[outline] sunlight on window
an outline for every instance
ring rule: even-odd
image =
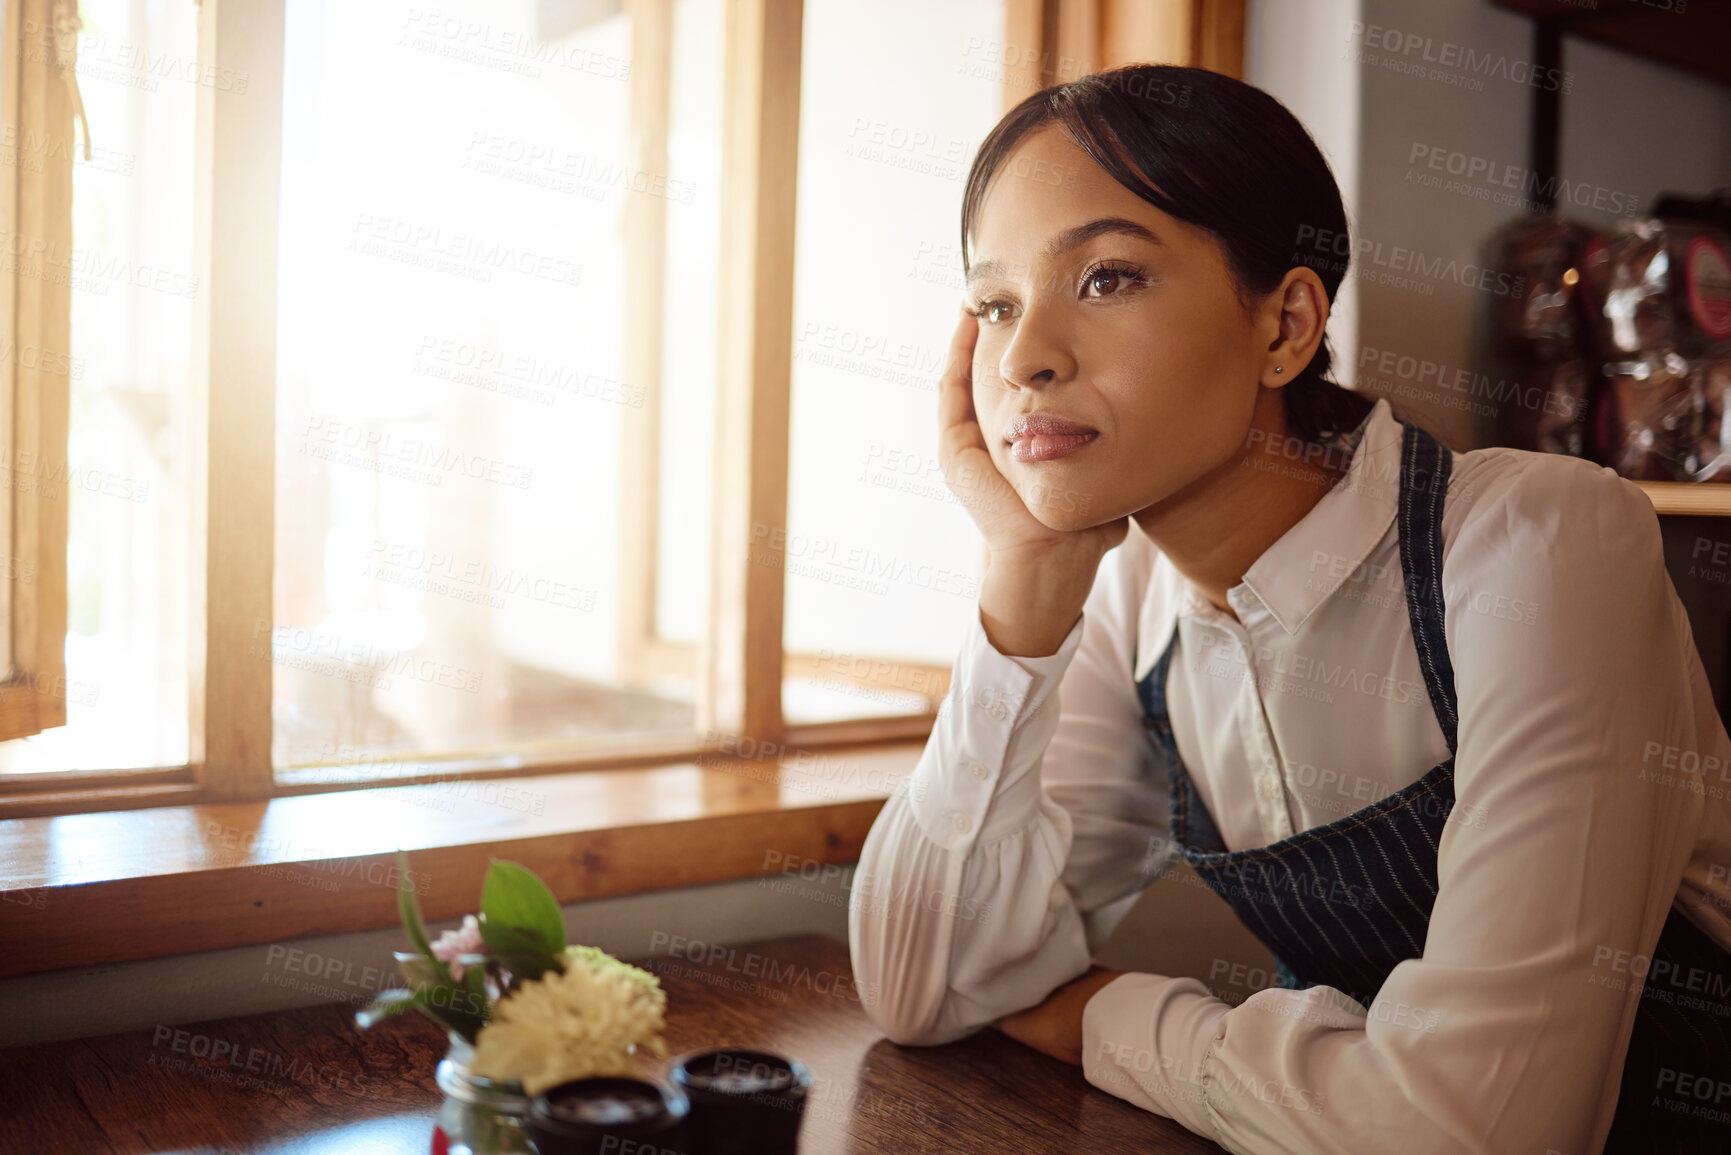
[[[619,675],[618,628],[622,420],[644,404],[644,383],[625,379],[624,284],[647,271],[627,268],[621,224],[628,197],[665,197],[668,217],[671,324],[713,328],[713,232],[718,119],[695,124],[699,140],[675,134],[671,172],[633,172],[628,137],[632,32],[617,3],[469,3],[427,8],[292,3],[288,10],[280,286],[276,620],[269,624],[274,682],[274,758],[279,767],[331,761],[612,747],[692,734],[693,687],[626,685]],[[713,391],[712,355],[667,361],[676,397]],[[722,39],[715,32],[681,58],[678,86],[719,76]],[[679,7],[682,22],[697,8],[717,31],[720,0]],[[681,245],[693,247],[693,284],[684,275]],[[686,502],[704,482],[680,476]]]
[[[973,523],[945,486],[937,461],[935,387],[962,294],[958,226],[963,185],[974,150],[1002,112],[1005,47],[979,31],[1004,27],[1003,0],[974,0],[936,5],[911,0],[869,5],[816,0],[806,4],[799,165],[785,647],[818,658],[819,677],[786,679],[783,710],[790,721],[817,721],[925,710],[933,705],[934,666],[948,667],[977,598],[982,548]]]
[[[655,620],[659,637],[694,647],[702,642],[710,574],[710,486],[716,377],[716,289],[719,273],[722,82],[721,60],[716,48],[726,36],[723,5],[715,0],[683,0],[676,7],[668,176],[682,189],[705,190],[710,194],[668,216],[667,298],[665,315]]]

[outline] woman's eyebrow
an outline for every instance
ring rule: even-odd
[[[1161,244],[1160,239],[1148,228],[1130,219],[1118,217],[1109,217],[1098,219],[1064,230],[1052,238],[1045,247],[1043,256],[1052,258],[1101,236],[1116,234],[1128,235],[1153,244]]]
[[[1162,244],[1158,236],[1140,223],[1122,217],[1108,217],[1097,219],[1063,230],[1048,241],[1041,254],[1049,260],[1101,236],[1117,234],[1126,235],[1154,244]],[[996,259],[977,262],[970,266],[967,281],[970,285],[979,279],[1002,274],[1006,267],[1005,263]]]

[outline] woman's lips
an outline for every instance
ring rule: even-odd
[[[1049,412],[1035,412],[1015,418],[1006,429],[1005,440],[1011,444],[1012,459],[1023,464],[1054,460],[1068,455],[1084,447],[1099,436],[1096,430]]]
[[[1099,435],[1091,432],[1086,434],[1066,435],[1032,435],[1012,443],[1011,456],[1015,461],[1026,463],[1049,461],[1069,455],[1093,441]]]

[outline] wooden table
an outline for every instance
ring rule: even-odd
[[[431,1020],[412,1014],[363,1032],[352,1023],[352,1003],[0,1050],[0,1153],[22,1155],[269,1152],[275,1155],[424,1155],[440,1100],[432,1070],[447,1048],[445,1035]],[[856,1000],[845,944],[809,935],[726,949],[726,954],[673,941],[674,954],[646,961],[667,990],[670,1053],[722,1045],[754,1046],[799,1058],[815,1076],[802,1130],[801,1155],[867,1152],[919,1153],[1133,1151],[1219,1154],[1218,1146],[1088,1085],[1077,1068],[1052,1060],[989,1030],[952,1045],[904,1049],[882,1038]]]

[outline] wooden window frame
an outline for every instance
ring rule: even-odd
[[[0,537],[6,553],[0,587],[0,740],[27,736],[66,722],[64,647],[67,615],[66,548],[71,478],[68,449],[69,375],[52,372],[69,351],[73,94],[60,66],[75,54],[76,43],[56,44],[51,0],[24,0],[6,6],[4,36],[7,76],[0,99],[0,225],[10,240],[0,284],[0,441],[6,484],[0,495]]]
[[[666,206],[658,197],[629,197],[624,224],[629,268],[641,272],[626,288],[624,370],[643,389],[645,404],[625,411],[617,666],[627,685],[670,672],[693,678],[699,688],[697,734],[657,746],[524,761],[520,756],[410,761],[389,779],[319,773],[316,783],[273,774],[271,759],[272,664],[255,656],[258,623],[273,619],[277,270],[285,0],[202,0],[198,57],[224,74],[249,76],[245,94],[205,85],[198,96],[195,269],[204,285],[194,333],[193,538],[189,765],[125,771],[8,776],[0,818],[273,798],[365,787],[666,764],[749,746],[768,751],[924,740],[936,711],[790,726],[781,712],[784,678],[819,675],[872,687],[872,677],[829,669],[819,655],[784,651],[782,537],[753,530],[786,526],[793,329],[792,280],[804,0],[727,0],[716,422],[711,493],[711,584],[705,636],[695,647],[661,639],[654,622]],[[1235,73],[1242,60],[1243,0],[1007,0],[1006,41],[1034,48],[1049,84],[1059,58],[1117,63],[1116,56],[1210,60]],[[633,44],[630,114],[631,165],[644,171],[666,171],[672,73],[673,0],[627,0]],[[39,561],[36,589],[8,582],[14,620],[36,621],[34,670],[59,675],[65,628],[64,501],[57,518],[13,510],[13,531],[29,528]],[[37,326],[46,347],[67,346],[64,306],[58,331],[7,298],[0,312]],[[57,403],[29,411],[43,435],[65,436],[64,382]],[[44,389],[8,364],[4,380],[14,399],[53,397]],[[948,667],[899,662],[900,673],[917,670],[940,698],[948,685]],[[1006,109],[1038,85],[1012,69],[1003,92]],[[11,192],[0,213],[68,203]],[[8,11],[47,12],[53,0],[25,0]],[[59,593],[58,621],[40,601],[45,588]],[[59,92],[23,72],[24,91]],[[64,702],[33,695],[39,711],[64,710]],[[21,298],[26,283],[13,278],[0,291]],[[0,687],[0,720],[12,702]],[[52,104],[43,114],[71,121]]]

